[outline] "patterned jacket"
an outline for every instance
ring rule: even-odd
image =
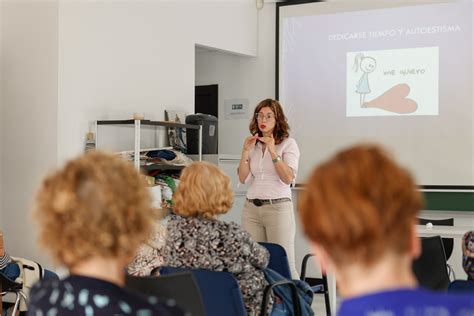
[[[149,276],[153,270],[162,266],[163,264],[163,250],[165,243],[167,232],[168,216],[163,219],[155,223],[154,230],[150,239],[138,249],[137,254],[133,261],[128,265],[128,273],[137,276]]]
[[[203,269],[218,271],[226,271],[234,274],[241,289],[245,305],[249,315],[259,315],[264,289],[268,284],[262,271],[269,263],[269,252],[252,239],[249,233],[245,231],[236,223],[227,223],[222,221],[205,219],[197,217],[185,217],[173,216],[168,222],[168,234],[164,250],[165,265],[175,267]]]

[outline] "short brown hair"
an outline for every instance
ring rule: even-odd
[[[261,132],[258,127],[257,117],[256,116],[262,108],[267,107],[271,109],[275,116],[276,123],[273,132],[273,136],[275,140],[275,144],[280,144],[283,140],[289,136],[289,126],[288,121],[284,113],[281,105],[278,101],[271,99],[265,99],[259,103],[256,107],[252,118],[250,124],[249,129],[251,134],[255,135],[257,132],[259,136],[263,136]]]
[[[93,257],[116,258],[133,257],[139,245],[149,237],[153,221],[155,217],[151,208],[151,197],[144,180],[130,163],[114,155],[96,151],[88,153],[67,163],[64,167],[45,178],[38,193],[34,213],[35,218],[39,224],[39,236],[41,245],[48,248],[57,262],[70,267],[83,260]]]
[[[206,162],[195,162],[182,171],[178,187],[173,197],[174,203],[173,212],[184,217],[196,217],[200,216],[208,219],[213,218],[217,215],[226,213],[232,207],[233,199],[233,193],[230,179],[223,171],[213,164]]]
[[[311,241],[322,246],[328,253],[334,262],[339,265],[350,262],[359,262],[370,265],[379,257],[387,253],[403,254],[408,252],[410,245],[410,231],[415,222],[416,215],[422,205],[421,197],[409,172],[400,167],[378,146],[366,144],[356,146],[340,152],[314,170],[299,202],[299,208],[305,233]]]

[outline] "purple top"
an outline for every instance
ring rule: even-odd
[[[427,315],[434,316],[451,316],[474,315],[474,294],[457,294],[438,292],[433,292],[423,289],[403,289],[396,289],[360,296],[345,299],[341,304],[337,316],[423,316]]]

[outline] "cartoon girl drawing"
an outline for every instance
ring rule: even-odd
[[[369,85],[368,74],[374,71],[376,67],[376,60],[372,57],[365,57],[362,53],[358,53],[355,57],[354,66],[354,71],[356,72],[360,69],[363,73],[356,87],[357,87],[356,93],[360,94],[360,104],[361,108],[365,101],[366,94],[372,92]]]

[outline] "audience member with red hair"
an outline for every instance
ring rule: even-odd
[[[308,185],[299,202],[299,208],[305,233],[310,240],[317,259],[323,268],[335,274],[343,301],[338,312],[338,316],[387,315],[395,316],[410,315],[474,315],[474,295],[466,296],[432,292],[419,288],[415,277],[412,272],[412,260],[420,254],[420,242],[416,231],[417,215],[422,205],[422,199],[413,179],[409,172],[397,165],[384,150],[374,145],[358,145],[340,152],[316,168],[309,179]]]

